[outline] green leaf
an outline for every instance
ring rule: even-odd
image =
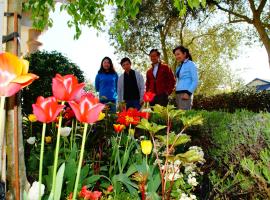
[[[87,164],[81,169],[80,178],[80,182],[84,182],[83,181],[88,175],[90,167],[89,164]]]
[[[168,136],[169,142],[168,140],[168,145],[171,145],[178,146],[182,144],[184,144],[190,141],[191,141],[191,137],[190,136],[185,134],[181,134],[175,135],[175,133],[174,132],[170,132]],[[159,139],[164,145],[167,145],[167,135],[156,135],[155,137]]]
[[[101,175],[93,175],[87,178],[83,181],[83,185],[88,185],[94,183],[95,183],[103,176]]]
[[[141,129],[146,130],[150,133],[153,134],[155,134],[161,130],[167,127],[168,126],[160,125],[159,125],[155,123],[151,122],[151,123],[146,119],[142,119],[141,121],[136,127]]]
[[[54,197],[54,200],[59,200],[61,198],[62,188],[64,174],[65,168],[65,163],[63,163],[59,169],[57,173],[56,180],[56,185]]]
[[[115,175],[112,179],[114,183],[119,182],[120,182],[125,185],[129,192],[133,195],[137,195],[137,190],[138,188],[136,184],[132,182],[126,174],[117,174],[119,175]]]

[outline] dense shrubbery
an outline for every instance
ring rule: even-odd
[[[255,113],[247,111],[238,111],[232,114],[223,112],[192,111],[187,114],[201,114],[204,120],[203,125],[190,128],[189,133],[203,149],[208,159],[208,167],[204,170],[208,176],[210,185],[208,193],[205,186],[204,189],[205,199],[270,199],[270,190],[269,186],[270,182],[270,115],[267,113]],[[208,185],[207,181],[202,185]]]
[[[215,110],[221,110],[229,112],[235,112],[235,110],[240,109],[244,109],[249,110],[254,112],[265,111],[270,111],[270,93],[265,91],[263,92],[256,92],[252,90],[245,90],[241,91],[238,91],[230,93],[225,93],[207,97],[208,96],[198,95],[194,97],[193,108],[198,110],[202,109],[210,111]]]
[[[55,51],[52,52],[40,51],[29,55],[31,56],[24,58],[29,61],[29,72],[33,73],[39,76],[39,79],[33,82],[32,84],[22,91],[22,97],[23,101],[22,106],[23,113],[28,114],[32,113],[32,104],[36,101],[37,97],[41,95],[47,97],[52,95],[51,89],[52,79],[56,73],[63,75],[70,74],[74,74],[78,78],[79,82],[84,82],[84,78],[83,73],[80,69],[76,64],[71,62],[68,58],[59,53]]]

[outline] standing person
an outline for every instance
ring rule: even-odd
[[[195,64],[192,60],[191,54],[190,54],[188,49],[182,46],[179,46],[172,50],[174,54],[176,59],[180,64],[176,70],[176,76],[177,80],[176,89],[176,100],[178,109],[186,110],[190,110],[192,106],[193,96],[194,92],[196,89],[198,85],[198,73],[197,68]]]
[[[116,106],[117,92],[117,88],[118,76],[113,66],[112,60],[108,57],[104,57],[101,62],[101,66],[95,79],[95,88],[98,93],[99,91],[99,99],[101,103],[108,104],[111,112],[116,112]]]
[[[120,75],[118,82],[118,102],[120,103],[124,101],[126,103],[126,107],[127,109],[132,107],[138,109],[139,111],[143,102],[144,88],[144,80],[142,75],[138,71],[131,69],[131,62],[129,58],[126,57],[122,59],[120,63],[123,69],[124,69],[124,73]]]
[[[167,64],[161,63],[160,60],[160,52],[156,49],[152,49],[149,54],[152,64],[151,68],[147,71],[146,78],[146,91],[148,92],[152,92],[156,94],[153,101],[149,103],[152,106],[156,104],[162,105],[163,106],[167,106],[168,102],[168,96],[173,92],[175,85],[175,78],[172,71]]]

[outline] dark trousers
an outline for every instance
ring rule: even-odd
[[[168,97],[168,95],[166,94],[159,94],[161,95],[157,95],[155,96],[153,101],[151,103],[150,101],[150,106],[155,106],[153,105],[158,104],[165,107],[168,105],[168,100],[169,102]]]

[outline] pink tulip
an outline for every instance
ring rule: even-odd
[[[91,124],[97,121],[99,117],[100,112],[102,111],[105,106],[104,104],[99,103],[99,101],[94,95],[86,94],[82,96],[78,103],[74,101],[70,101],[69,104],[70,106],[73,110],[78,121]]]
[[[33,110],[33,112],[37,118],[38,121],[45,123],[49,123],[55,120],[59,114],[65,106],[63,105],[59,105],[55,97],[51,97],[45,98],[41,96],[40,95],[37,99],[37,100],[36,104],[32,104]]]
[[[61,76],[60,74],[56,74],[55,78],[53,78],[53,82],[52,86],[53,96],[55,96],[58,100],[65,101],[72,101],[79,98],[80,95],[82,95],[83,86],[84,88],[85,84],[83,83],[78,83],[78,82],[77,78],[73,75],[69,74],[70,75]]]

